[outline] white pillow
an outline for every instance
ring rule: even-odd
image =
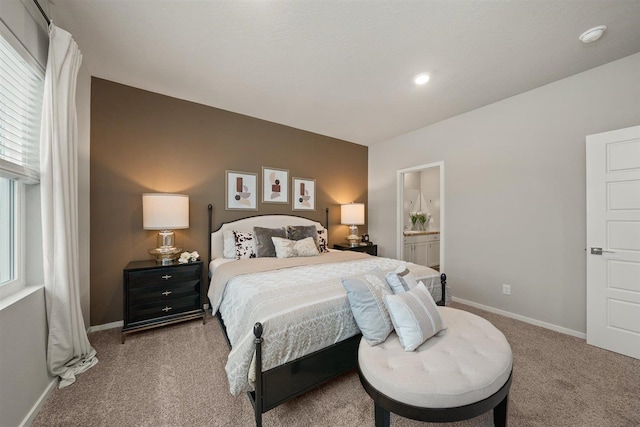
[[[393,329],[393,325],[383,298],[393,295],[385,279],[383,272],[378,269],[377,269],[358,275],[341,279],[346,292],[353,315],[360,330],[364,338],[369,345],[373,346],[384,342]]]
[[[414,274],[409,271],[407,267],[403,264],[398,267],[394,272],[387,273],[386,278],[394,294],[398,294],[409,290],[415,287],[419,283],[416,279]]]
[[[319,254],[317,246],[313,237],[309,237],[299,240],[291,240],[278,237],[271,237],[274,244],[277,259],[278,258],[305,257],[320,255]]]
[[[233,231],[223,231],[223,258],[228,259],[236,259],[236,249],[235,236]]]
[[[392,322],[401,344],[405,351],[413,351],[423,343],[430,338],[446,328],[446,326],[431,295],[422,282],[419,282],[417,286],[410,290],[399,294],[385,296],[385,300]]]

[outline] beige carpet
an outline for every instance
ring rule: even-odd
[[[246,395],[234,397],[229,394],[224,369],[228,349],[217,321],[210,319],[206,325],[193,321],[127,336],[127,343],[121,346],[119,330],[102,331],[90,335],[91,342],[98,352],[99,364],[80,376],[73,386],[55,391],[40,412],[33,426],[249,426],[253,424],[252,408]],[[453,307],[469,310],[488,319],[505,334],[512,347],[514,355],[514,377],[509,400],[509,425],[514,426],[640,426],[640,361],[589,346],[583,340],[454,303]],[[373,426],[373,403],[360,385],[357,374],[351,372],[264,415],[264,425],[268,427],[301,426]],[[493,426],[492,415],[489,413],[468,421],[451,424],[432,424],[443,426]],[[391,426],[425,426],[431,424],[412,421],[392,415]]]

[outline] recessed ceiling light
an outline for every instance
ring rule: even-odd
[[[590,43],[595,41],[601,38],[607,27],[603,25],[601,25],[590,29],[586,31],[579,36],[579,40],[586,44],[586,43]]]
[[[422,73],[415,76],[414,81],[415,84],[418,85],[423,85],[427,83],[429,81],[430,77],[427,73]]]

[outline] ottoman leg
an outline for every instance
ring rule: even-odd
[[[494,423],[495,427],[506,427],[507,423],[508,395],[495,407],[493,411]]]
[[[374,403],[375,407],[374,412],[375,410],[375,427],[390,427],[390,412],[380,406],[376,403]]]

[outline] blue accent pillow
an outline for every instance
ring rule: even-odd
[[[346,291],[353,315],[359,328],[368,344],[372,346],[379,344],[385,341],[388,336],[393,330],[393,325],[389,313],[385,304],[385,296],[389,296],[393,295],[382,271],[378,269],[377,269],[358,275],[341,279],[342,283]]]

